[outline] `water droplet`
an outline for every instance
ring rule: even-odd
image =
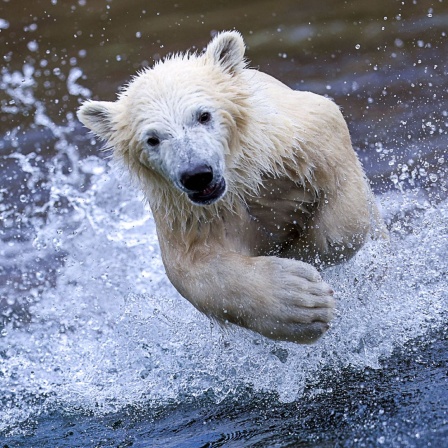
[[[430,175],[429,173],[429,178],[431,182],[437,182],[438,178],[437,174],[433,173],[431,173]]]
[[[34,52],[38,50],[38,43],[35,41],[29,41],[27,45],[28,49],[32,52]]]
[[[10,24],[9,23],[7,20],[3,19],[0,18],[0,29],[8,29]]]

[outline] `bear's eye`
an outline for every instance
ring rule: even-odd
[[[208,112],[202,112],[199,116],[198,118],[198,122],[201,124],[207,124],[211,119],[211,114]]]
[[[157,146],[160,142],[159,138],[152,136],[154,137],[149,137],[147,140],[147,144],[152,147],[153,147]]]

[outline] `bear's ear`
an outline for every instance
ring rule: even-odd
[[[205,58],[212,63],[220,66],[225,71],[229,73],[236,73],[242,70],[245,65],[244,61],[245,45],[242,37],[240,33],[236,31],[228,31],[217,34],[209,44],[205,52]]]
[[[113,134],[114,128],[113,124],[115,115],[118,111],[118,107],[115,102],[97,101],[90,101],[90,100],[83,103],[77,112],[78,119],[88,128],[101,138],[105,140],[109,140]]]

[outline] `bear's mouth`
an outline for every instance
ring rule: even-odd
[[[194,203],[198,205],[209,205],[215,202],[221,198],[224,194],[226,190],[226,183],[223,177],[220,181],[212,184],[203,190],[199,192],[192,192],[187,194],[190,200]]]

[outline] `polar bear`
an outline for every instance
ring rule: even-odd
[[[257,332],[271,339],[307,343],[315,342],[328,328],[334,312],[333,291],[315,268],[347,260],[358,250],[374,229],[377,212],[373,196],[359,161],[353,149],[345,121],[338,107],[329,99],[309,92],[292,90],[267,74],[246,67],[244,40],[237,31],[217,34],[202,54],[174,54],[138,74],[121,92],[115,102],[87,101],[78,110],[79,121],[105,141],[138,181],[150,205],[154,218],[166,273],[175,288],[199,310],[221,323],[232,323]]]

